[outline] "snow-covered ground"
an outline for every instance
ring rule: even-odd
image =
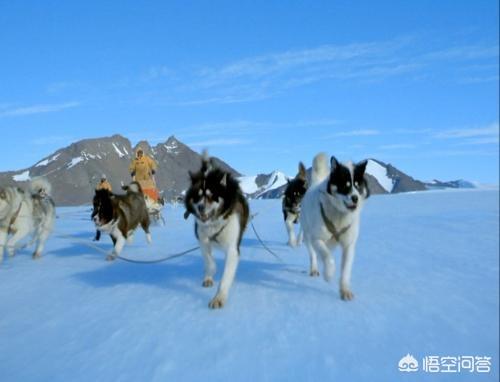
[[[353,275],[353,288],[356,298],[351,302],[340,301],[337,282],[329,283],[307,275],[308,260],[305,248],[291,249],[285,246],[286,235],[278,200],[257,200],[251,202],[252,213],[258,212],[254,225],[265,242],[282,257],[286,264],[282,264],[262,249],[250,227],[243,241],[240,267],[226,307],[215,312],[206,307],[215,290],[202,288],[202,259],[198,252],[163,263],[139,265],[118,260],[113,263],[105,262],[103,254],[87,246],[94,234],[87,208],[60,208],[56,229],[41,260],[32,261],[26,249],[0,266],[0,380],[7,381],[382,381],[498,381],[499,299],[499,195],[497,191],[439,191],[371,197],[365,208]],[[135,259],[155,259],[196,245],[191,221],[183,221],[182,208],[169,206],[165,212],[167,226],[153,228],[153,245],[147,246],[142,232],[137,232],[134,244],[125,248],[123,255]],[[420,362],[427,356],[492,356],[491,373],[485,374],[467,372],[430,374],[421,370],[411,373],[398,371],[398,361],[409,353]],[[103,237],[100,248],[111,249],[110,239]],[[223,264],[222,256],[218,255],[218,281]]]

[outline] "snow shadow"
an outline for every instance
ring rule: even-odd
[[[106,288],[121,285],[140,284],[187,293],[206,298],[206,289],[201,286],[203,278],[203,261],[200,254],[195,253],[184,257],[163,263],[145,264],[126,263],[118,259],[111,263],[103,261],[103,266],[95,270],[77,273],[73,275],[78,281],[83,282],[95,288]],[[325,282],[321,279],[309,277],[306,270],[299,267],[248,259],[241,259],[236,278],[236,284],[301,294],[308,290],[316,293],[331,295],[331,291],[326,291],[323,285]],[[216,258],[217,270],[215,277],[215,286],[209,290],[215,291],[220,281],[224,267],[224,258]]]

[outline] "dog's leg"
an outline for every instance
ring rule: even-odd
[[[20,224],[18,229],[15,234],[8,239],[6,247],[7,247],[7,251],[8,255],[12,257],[13,256],[15,255],[16,244],[24,237],[28,235],[30,231],[30,227],[22,224]]]
[[[313,248],[314,246],[315,251],[319,253],[321,257],[323,263],[324,269],[324,278],[326,282],[330,281],[333,277],[335,270],[335,265],[331,255],[331,252],[323,240],[316,239],[312,243]]]
[[[8,234],[6,230],[0,229],[0,264],[3,260],[4,252]]]
[[[341,299],[349,301],[353,299],[354,295],[350,289],[350,283],[352,268],[355,252],[355,245],[354,243],[343,248],[342,259],[341,271],[340,286],[340,291]]]
[[[303,236],[304,236],[303,234],[302,225],[300,225],[299,232],[297,240],[297,246],[301,245],[303,241]]]
[[[288,215],[286,220],[285,221],[286,228],[288,233],[289,239],[287,244],[292,247],[296,247],[297,243],[295,236],[294,225],[293,220],[294,222],[294,217],[290,215]]]
[[[38,237],[37,238],[37,245],[34,253],[33,254],[33,259],[41,258],[40,257],[45,245],[45,243],[47,239],[50,234],[51,230],[46,227],[44,227],[39,233]]]
[[[208,242],[201,242],[200,240],[200,245],[202,253],[204,260],[204,277],[202,285],[204,287],[212,287],[214,282],[213,281],[213,277],[216,272],[216,264],[213,257],[212,252],[211,244],[207,241]]]
[[[214,298],[213,298],[209,304],[209,307],[213,309],[222,308],[226,301],[228,296],[229,290],[234,280],[239,260],[239,255],[238,250],[235,243],[234,245],[229,247],[226,251],[225,267],[218,291]]]
[[[116,230],[118,231],[111,237],[114,237],[116,241],[114,245],[113,252],[105,258],[107,259],[105,260],[111,261],[116,259],[120,254],[126,242],[126,240],[120,230]]]
[[[317,255],[315,250],[311,243],[310,239],[307,236],[305,239],[305,244],[308,250],[309,255],[310,259],[310,271],[309,276],[314,277],[319,276],[319,274],[317,262]]]
[[[142,223],[141,221],[141,226],[144,231],[146,235],[146,239],[149,245],[150,244],[152,243],[152,238],[149,229],[150,222],[148,217],[147,219],[143,219]]]

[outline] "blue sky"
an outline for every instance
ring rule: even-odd
[[[16,2],[0,0],[0,44],[2,48],[0,79],[0,129],[4,156],[0,170],[24,169],[59,148],[79,139],[120,133],[135,142],[145,138],[155,145],[172,135],[198,150],[207,147],[245,175],[279,169],[293,176],[299,159],[309,165],[313,156],[320,150],[336,155],[340,160],[359,160],[372,157],[388,162],[419,179],[465,179],[498,184],[499,126],[499,20],[498,1],[200,1],[96,2],[31,1]]]

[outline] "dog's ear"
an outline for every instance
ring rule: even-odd
[[[224,187],[228,186],[227,185],[227,173],[224,173],[224,174],[220,182],[220,184]]]
[[[305,181],[307,177],[306,169],[303,163],[301,162],[299,162],[299,170],[297,176],[300,180],[301,179]]]
[[[339,163],[335,157],[336,156],[331,156],[330,162],[331,170],[332,172],[338,165],[339,167]]]
[[[356,172],[362,175],[364,175],[366,170],[367,164],[367,160],[364,160],[356,164]]]

